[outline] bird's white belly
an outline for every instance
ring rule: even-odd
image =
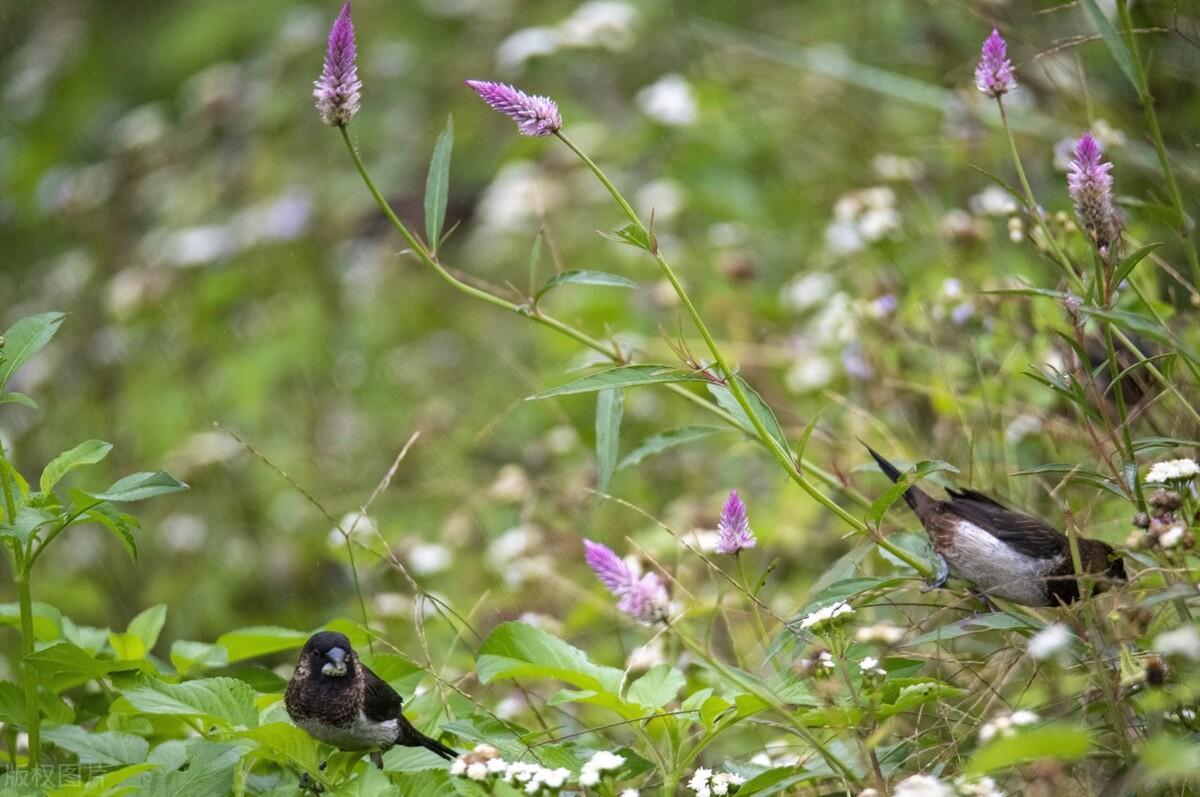
[[[316,739],[343,750],[363,750],[388,747],[394,744],[399,735],[398,720],[392,719],[381,723],[370,720],[361,711],[352,723],[343,727],[335,726],[319,722],[314,719],[306,719],[296,724]]]
[[[1047,559],[1031,557],[1017,551],[983,529],[965,520],[959,520],[955,530],[953,545],[943,553],[951,574],[970,582],[980,591],[991,597],[997,597],[1028,605],[1043,605],[1047,602],[1045,576],[1063,563],[1063,556]]]

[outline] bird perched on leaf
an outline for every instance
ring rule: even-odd
[[[949,490],[949,501],[937,500],[916,486],[910,486],[902,495],[924,526],[940,564],[934,587],[944,586],[950,574],[971,584],[977,594],[990,606],[989,597],[998,597],[1028,606],[1052,606],[1075,601],[1080,597],[1068,537],[1040,519],[1007,508],[987,495],[969,489]],[[1125,580],[1124,562],[1107,542],[1079,537],[1078,548],[1082,572],[1095,576],[1095,590],[1102,591],[1110,580]],[[869,446],[865,446],[885,474],[895,483],[901,478],[901,471]]]
[[[392,687],[361,662],[346,636],[338,632],[325,631],[313,634],[302,649],[297,666],[286,688],[285,705],[288,714],[294,723],[316,739],[343,750],[354,751],[372,751],[375,764],[381,765],[380,752],[396,745],[426,748],[446,759],[456,758],[456,751],[417,730],[402,714],[402,700]]]

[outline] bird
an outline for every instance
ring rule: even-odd
[[[927,532],[940,567],[930,588],[942,588],[951,574],[967,582],[990,609],[996,609],[989,598],[996,597],[1027,606],[1048,607],[1071,603],[1080,598],[1068,537],[1043,520],[1008,508],[989,496],[971,489],[948,489],[949,500],[939,500],[913,485],[902,495]],[[1104,541],[1078,537],[1078,548],[1082,572],[1095,576],[1095,592],[1106,590],[1109,581],[1126,581],[1125,561]],[[901,471],[867,444],[863,443],[882,471],[895,483],[901,478]]]
[[[346,751],[371,751],[376,766],[382,766],[381,752],[394,746],[423,747],[448,760],[459,756],[456,751],[417,730],[402,713],[403,700],[392,687],[361,662],[346,635],[331,631],[321,631],[311,636],[302,648],[296,668],[285,689],[285,709],[294,723],[315,739]]]

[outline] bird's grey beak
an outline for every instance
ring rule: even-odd
[[[345,675],[347,670],[346,660],[347,652],[339,647],[332,647],[325,655],[327,661],[323,666],[321,672],[325,675],[333,677],[340,677]]]

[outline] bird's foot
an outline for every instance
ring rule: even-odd
[[[926,592],[945,587],[949,576],[948,563],[944,556],[937,554],[938,568],[934,581],[923,586],[921,591]]]
[[[320,794],[325,790],[321,783],[314,779],[306,772],[302,774],[297,786],[298,790],[302,793],[309,794]],[[320,769],[324,769],[324,764],[322,764]]]
[[[383,757],[381,751],[375,751],[370,754],[370,760],[380,770],[384,769]]]

